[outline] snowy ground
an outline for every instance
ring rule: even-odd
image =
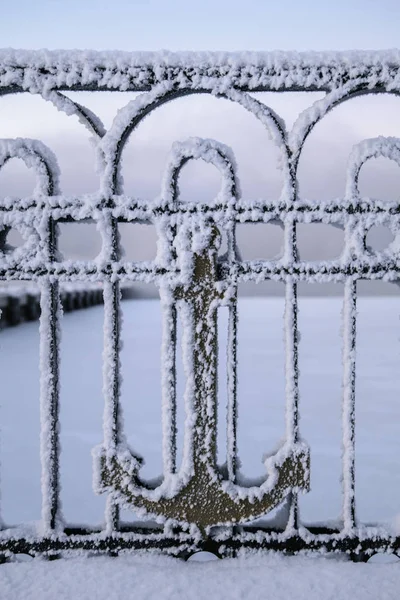
[[[285,581],[289,591],[296,588],[297,577],[301,577],[302,598],[354,597],[357,583],[367,586],[360,598],[396,598],[383,592],[381,585],[396,581],[400,589],[400,565],[351,565],[328,561],[318,562],[318,573],[326,573],[326,581],[315,577],[314,562],[303,559],[254,559],[237,569],[233,562],[186,566],[153,558],[121,558],[117,572],[111,559],[69,560],[64,569],[58,564],[29,563],[0,566],[0,598],[81,598],[74,592],[84,580],[87,584],[87,597],[92,597],[100,564],[102,573],[110,576],[97,598],[127,597],[127,589],[143,589],[142,598],[223,597],[222,591],[211,596],[212,581],[221,591],[222,582],[229,580],[233,587],[229,597],[280,598],[278,591]],[[399,305],[396,298],[361,298],[359,302],[357,386],[357,505],[360,520],[387,523],[399,527],[400,499],[400,405],[399,396],[400,382]],[[300,298],[299,328],[301,332],[300,353],[301,431],[311,447],[312,491],[301,499],[301,514],[304,522],[336,519],[340,513],[341,393],[340,298]],[[91,448],[102,441],[102,395],[101,390],[102,306],[65,315],[63,321],[61,419],[61,462],[63,511],[67,522],[95,524],[102,523],[105,499],[94,495],[91,486]],[[0,332],[1,422],[1,494],[2,518],[8,524],[39,520],[40,516],[40,491],[38,377],[38,324],[33,323]],[[284,394],[282,322],[283,300],[278,297],[240,300],[239,317],[239,446],[243,472],[251,476],[263,474],[262,455],[275,447],[284,432]],[[130,444],[145,457],[144,476],[152,477],[161,471],[161,440],[159,354],[161,323],[158,301],[124,301],[123,404],[126,430]],[[221,371],[220,376],[221,426],[225,402],[225,372],[223,364],[226,316],[223,308],[220,320]],[[46,593],[38,594],[39,579],[47,573],[52,582]],[[182,393],[184,382],[181,374],[178,384],[179,418],[183,420]],[[224,432],[219,437],[219,460],[224,461]],[[71,583],[70,595],[62,595],[61,590],[66,577]],[[194,595],[183,592],[189,572]],[[121,572],[121,596],[115,595],[117,575]],[[351,572],[347,587],[340,591],[341,579]],[[133,516],[124,512],[125,520]],[[162,587],[163,595],[155,593]]]
[[[288,558],[272,555],[242,559],[228,559],[205,563],[185,563],[166,557],[134,557],[74,559],[50,562],[34,561],[27,563],[2,565],[0,569],[0,596],[6,600],[122,600],[133,598],[140,600],[344,600],[397,600],[400,587],[400,564],[355,564],[320,558],[309,559],[302,557]]]

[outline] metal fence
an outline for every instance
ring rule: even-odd
[[[381,528],[359,523],[356,518],[355,475],[355,369],[357,280],[398,280],[399,262],[397,251],[373,252],[365,243],[370,226],[382,223],[398,233],[400,206],[359,197],[358,178],[362,165],[371,157],[386,156],[400,164],[400,142],[392,138],[369,139],[354,148],[349,164],[345,197],[337,202],[313,203],[299,198],[296,174],[302,147],[313,128],[331,109],[358,95],[381,92],[399,93],[399,53],[306,55],[288,54],[110,54],[75,52],[36,52],[0,51],[0,93],[30,92],[38,94],[68,114],[75,114],[94,136],[101,172],[99,193],[66,198],[59,193],[57,160],[42,143],[31,140],[4,140],[0,142],[0,165],[17,156],[37,173],[38,185],[33,197],[0,201],[3,252],[0,257],[0,280],[36,281],[41,289],[41,389],[42,531],[28,534],[20,527],[0,531],[0,550],[6,558],[14,553],[55,556],[78,551],[118,553],[124,551],[157,550],[184,557],[201,549],[226,557],[245,549],[271,549],[294,553],[305,550],[348,553],[354,560],[363,560],[376,551],[399,552],[400,538]],[[109,494],[103,530],[67,527],[59,515],[59,396],[60,282],[101,282],[104,288],[104,444],[94,451],[95,489]],[[312,463],[299,429],[297,286],[299,282],[344,282],[343,343],[343,506],[341,527],[301,525],[296,494],[308,490]],[[194,139],[173,146],[159,199],[148,202],[125,196],[120,171],[121,157],[128,138],[145,117],[160,106],[188,94],[211,94],[236,102],[263,124],[278,148],[285,180],[277,202],[249,202],[241,198],[234,157],[228,147],[212,140]],[[237,287],[240,282],[272,280],[285,283],[286,441],[275,455],[266,460],[267,476],[264,482],[248,487],[239,481],[237,465]],[[120,285],[137,281],[155,282],[159,288],[163,311],[162,375],[163,453],[164,475],[158,483],[144,481],[139,474],[141,462],[127,447],[120,417]],[[228,357],[227,463],[223,471],[216,466],[217,354],[217,315],[219,306],[229,306]],[[299,259],[296,241],[296,223],[333,223],[345,229],[345,248],[339,259],[309,263]],[[281,223],[284,229],[284,253],[276,260],[244,261],[236,249],[235,230],[237,223]],[[96,221],[103,237],[102,252],[95,261],[64,261],[57,251],[57,223],[64,221]],[[210,203],[181,202],[177,182],[181,168],[190,159],[203,159],[220,170],[223,182],[220,194]],[[301,115],[289,133],[280,117],[249,93],[259,91],[322,91],[326,94]],[[126,261],[120,254],[118,227],[120,222],[154,223],[158,236],[158,255],[151,263]],[[120,111],[108,132],[96,115],[63,94],[64,90],[143,92]],[[182,321],[184,341],[186,427],[182,468],[176,469],[176,346],[178,317]],[[279,505],[286,516],[285,524],[267,527],[253,522]],[[119,506],[130,506],[137,515],[153,518],[144,525],[124,525],[119,517]],[[15,227],[27,241],[16,251],[7,250],[6,233]],[[229,249],[224,257],[218,256],[219,236],[225,231]]]

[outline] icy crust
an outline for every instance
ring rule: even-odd
[[[306,53],[284,52],[239,52],[235,53],[219,52],[146,52],[128,53],[112,51],[108,52],[58,50],[54,51],[43,50],[35,51],[4,49],[0,51],[0,86],[8,88],[15,86],[31,92],[40,92],[45,89],[69,88],[80,89],[97,89],[144,90],[166,79],[174,81],[181,87],[207,87],[220,76],[225,78],[229,86],[244,87],[251,89],[324,89],[341,84],[351,78],[362,77],[372,88],[383,84],[398,87],[400,80],[398,70],[400,63],[400,52],[394,49],[385,51],[311,52]]]

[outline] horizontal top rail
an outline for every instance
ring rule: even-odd
[[[40,50],[36,51],[1,49],[0,54],[0,89],[3,93],[19,91],[39,92],[46,89],[71,90],[147,91],[156,85],[167,81],[176,83],[180,88],[190,87],[210,89],[218,80],[223,88],[231,87],[256,91],[327,91],[357,79],[371,88],[385,87],[390,83],[394,89],[398,89],[400,82],[400,50],[392,50],[375,52],[365,51],[330,52],[166,52],[119,52],[113,51],[101,52],[82,50]]]

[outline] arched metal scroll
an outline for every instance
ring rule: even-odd
[[[0,199],[0,279],[36,281],[41,286],[41,395],[42,527],[27,534],[27,528],[0,526],[0,559],[16,553],[55,555],[80,551],[115,553],[147,549],[163,550],[180,557],[205,548],[221,556],[229,556],[244,548],[280,550],[293,553],[303,551],[346,552],[359,561],[376,551],[400,552],[400,537],[389,530],[357,522],[355,441],[357,286],[358,279],[400,281],[400,204],[360,197],[357,176],[365,161],[380,155],[400,163],[400,142],[392,137],[364,141],[353,149],[349,162],[346,187],[341,199],[325,203],[302,199],[296,172],[308,136],[329,111],[361,94],[400,92],[400,52],[305,54],[266,53],[212,54],[57,52],[32,52],[0,50],[0,94],[34,92],[87,127],[96,148],[100,185],[96,194],[67,197],[59,193],[57,160],[43,144],[33,140],[0,140],[0,169],[7,160],[19,158],[36,171],[39,183],[30,197]],[[61,311],[59,282],[101,282],[104,290],[104,349],[103,356],[104,432],[102,445],[95,452],[96,491],[108,493],[104,523],[96,531],[84,526],[69,526],[62,519],[59,480],[59,411]],[[302,524],[296,492],[308,490],[310,479],[309,449],[301,439],[299,393],[299,349],[297,283],[341,282],[345,285],[343,309],[342,479],[343,497],[341,521],[334,529],[331,524]],[[174,145],[162,185],[161,198],[141,200],[124,195],[121,165],[125,144],[146,117],[163,104],[197,93],[232,101],[256,117],[276,146],[284,178],[279,199],[251,201],[241,197],[234,158],[228,148],[215,141],[197,139]],[[285,441],[279,450],[265,461],[265,479],[251,487],[241,485],[237,445],[237,289],[240,282],[272,280],[285,284],[285,313],[284,317],[286,426]],[[126,444],[120,404],[121,285],[138,281],[154,282],[159,288],[163,315],[162,374],[163,476],[156,485],[141,478],[141,460]],[[297,248],[296,226],[305,222],[327,222],[345,229],[345,244],[340,258],[321,262],[303,262]],[[217,352],[217,319],[219,306],[228,306],[227,461],[222,468],[216,463]],[[273,260],[246,261],[241,258],[236,245],[236,224],[280,222],[285,230],[283,255]],[[96,260],[77,262],[64,260],[57,248],[57,221],[95,221],[102,235],[102,249]],[[213,201],[183,202],[179,197],[178,176],[185,161],[200,158],[221,170],[222,189]],[[152,223],[158,234],[157,259],[144,263],[125,260],[119,248],[119,222]],[[277,113],[252,96],[253,92],[319,91],[326,94],[300,115],[290,132]],[[118,113],[108,131],[97,116],[67,95],[69,91],[106,91],[141,92]],[[185,392],[186,424],[182,467],[177,468],[176,417],[176,362],[178,317],[183,325],[187,387]],[[389,227],[396,239],[384,252],[374,252],[366,243],[367,232],[376,223]],[[121,505],[162,522],[162,527],[149,520],[146,525],[121,523],[119,512]],[[282,504],[279,522],[248,523]],[[6,244],[10,227],[19,230],[25,242],[15,250]],[[221,232],[227,235],[228,248],[224,257],[217,254]]]

